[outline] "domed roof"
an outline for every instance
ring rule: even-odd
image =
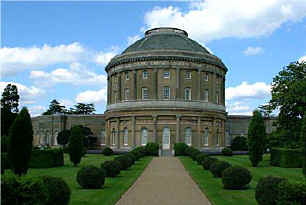
[[[189,38],[187,32],[179,29],[173,28],[157,28],[146,31],[145,37],[137,41],[126,49],[123,54],[130,52],[142,51],[157,50],[179,50],[196,52],[200,52],[209,54],[209,52],[197,42]]]

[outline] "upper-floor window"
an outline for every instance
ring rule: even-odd
[[[164,87],[164,99],[170,99],[170,88],[168,87]]]
[[[191,100],[191,88],[185,88],[184,93],[185,91],[185,96],[184,94],[185,100]]]
[[[129,88],[125,88],[124,93],[124,98],[125,100],[129,100],[130,89]]]
[[[144,70],[142,73],[143,79],[148,79],[148,71]]]
[[[149,98],[148,92],[148,88],[142,88],[142,99],[144,100]]]
[[[129,73],[127,72],[125,72],[125,79],[128,80],[129,80]]]
[[[208,81],[208,73],[204,73],[204,80],[207,81]]]
[[[204,101],[207,102],[208,102],[208,90],[204,90]]]
[[[170,78],[170,71],[166,71],[163,73],[163,77],[166,78]]]
[[[191,79],[191,71],[186,71],[185,75],[185,79]]]

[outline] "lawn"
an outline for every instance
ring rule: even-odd
[[[255,168],[252,167],[247,155],[239,155],[237,156],[228,157],[224,156],[218,156],[215,158],[229,162],[233,165],[239,165],[248,168],[252,174],[253,178],[248,189],[242,190],[225,190],[222,183],[221,178],[214,178],[210,172],[204,169],[189,157],[179,157],[185,168],[193,179],[198,185],[203,192],[209,199],[212,204],[217,205],[234,205],[241,204],[256,205],[255,194],[255,190],[258,180],[262,177],[270,175],[277,176],[285,177],[292,181],[300,181],[304,180],[301,168],[282,168],[270,166],[269,162],[270,156],[265,154],[263,161],[259,165],[259,167]]]
[[[136,162],[132,167],[125,171],[121,171],[120,175],[114,178],[106,178],[105,184],[103,189],[91,190],[81,188],[76,181],[76,175],[81,166],[90,165],[94,165],[99,167],[103,161],[110,160],[115,157],[111,156],[107,157],[102,155],[91,154],[87,154],[85,158],[82,158],[81,164],[77,167],[74,167],[70,161],[67,155],[65,155],[65,165],[62,167],[53,168],[37,169],[29,169],[27,176],[38,176],[47,175],[61,177],[67,182],[72,192],[71,196],[70,205],[112,205],[116,203],[120,198],[135,181],[140,175],[152,159],[152,157],[145,157]],[[10,174],[9,172],[4,174]]]

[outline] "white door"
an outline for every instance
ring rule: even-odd
[[[164,151],[166,149],[170,149],[170,129],[168,128],[164,128],[163,131],[163,147]]]

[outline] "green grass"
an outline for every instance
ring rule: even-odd
[[[242,205],[246,204],[251,205],[256,205],[255,194],[255,190],[258,180],[262,177],[270,175],[277,176],[285,177],[289,179],[289,181],[300,181],[304,180],[301,168],[283,168],[270,166],[269,162],[270,158],[270,155],[265,155],[263,161],[259,165],[259,167],[255,168],[252,167],[247,155],[239,155],[237,156],[228,157],[224,156],[218,156],[215,158],[229,162],[233,165],[239,165],[245,167],[251,171],[253,177],[248,189],[242,190],[225,190],[222,183],[221,178],[214,178],[210,171],[205,170],[199,165],[189,157],[179,157],[185,168],[193,179],[198,185],[203,192],[209,199],[212,204],[217,205]]]
[[[104,188],[95,190],[83,189],[79,186],[76,180],[77,171],[79,170],[81,166],[90,165],[94,165],[99,167],[103,161],[110,160],[114,158],[114,156],[108,156],[108,157],[101,155],[88,154],[84,159],[83,157],[79,166],[74,167],[70,161],[68,155],[65,155],[65,165],[62,167],[39,169],[29,169],[27,176],[40,176],[47,175],[59,177],[63,178],[67,183],[71,189],[72,193],[71,196],[70,205],[111,205],[116,203],[120,198],[128,189],[135,181],[140,175],[152,159],[152,157],[145,157],[136,162],[134,165],[127,170],[121,171],[120,175],[114,178],[106,178]],[[4,174],[12,174],[9,170]]]

